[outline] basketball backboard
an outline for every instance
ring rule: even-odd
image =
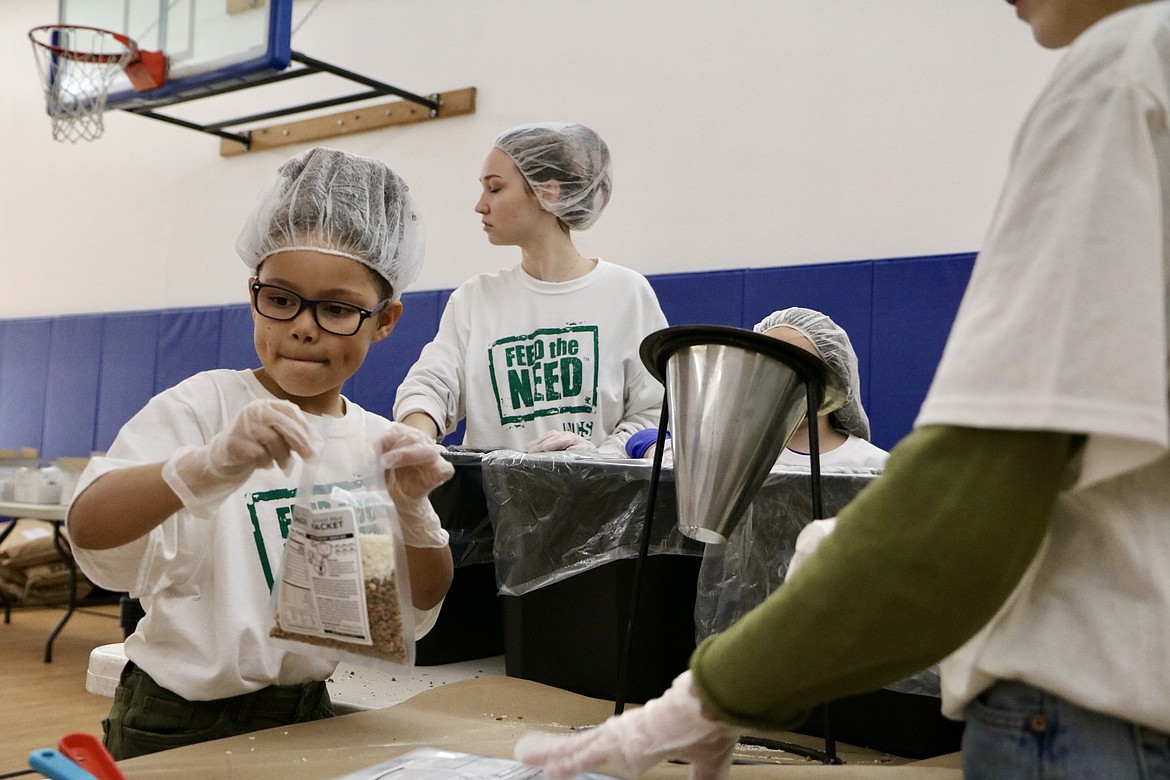
[[[131,37],[143,51],[162,51],[168,59],[167,81],[163,86],[143,92],[136,92],[125,75],[119,75],[110,89],[106,107],[125,109],[166,105],[178,99],[192,99],[208,89],[234,83],[243,85],[283,70],[290,64],[292,0],[59,0],[59,23],[105,28]]]

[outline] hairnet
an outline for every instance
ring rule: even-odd
[[[310,249],[356,260],[374,270],[391,285],[395,300],[418,277],[425,250],[425,236],[417,205],[405,182],[381,161],[318,146],[292,158],[279,167],[278,174],[251,213],[236,243],[237,253],[254,272],[263,260],[278,252],[295,249]]]
[[[861,404],[858,359],[846,332],[825,314],[806,308],[793,307],[774,312],[756,325],[754,329],[758,334],[780,326],[789,327],[797,331],[812,343],[828,367],[844,381],[846,388],[846,400],[843,406],[830,414],[830,421],[837,430],[870,440],[870,428],[868,418]]]
[[[556,216],[572,229],[582,230],[592,226],[609,201],[612,184],[612,166],[608,147],[598,134],[582,124],[540,123],[518,126],[505,131],[496,139],[495,146],[509,156],[535,194],[542,208]],[[549,182],[556,182],[557,186],[549,186]]]

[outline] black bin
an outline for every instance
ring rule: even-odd
[[[450,450],[443,454],[455,467],[454,477],[431,493],[430,500],[451,538],[450,544],[455,565],[453,580],[436,623],[429,633],[416,642],[416,664],[422,666],[439,665],[500,655],[504,653],[503,611],[496,585],[492,551],[493,535],[483,490],[481,467],[482,453]]]
[[[615,700],[631,605],[636,559],[615,560],[517,596],[502,596],[505,632],[505,668],[508,676],[524,678],[595,698]],[[695,647],[693,611],[700,558],[694,555],[651,555],[644,564],[639,620],[629,661],[625,701],[642,703],[663,693],[677,675],[684,671]]]

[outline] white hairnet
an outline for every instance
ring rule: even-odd
[[[290,159],[280,167],[276,178],[253,209],[235,245],[239,255],[254,272],[266,258],[278,252],[295,249],[310,249],[353,259],[373,269],[391,285],[395,300],[418,277],[425,250],[425,235],[417,205],[405,182],[382,161],[318,146]]]
[[[806,308],[793,307],[774,312],[756,325],[754,329],[758,334],[782,326],[794,329],[810,341],[829,368],[844,381],[846,388],[846,402],[842,407],[830,414],[830,421],[837,430],[869,440],[871,436],[869,422],[860,400],[860,383],[857,356],[846,332],[825,314]]]
[[[584,125],[559,123],[538,123],[518,126],[505,131],[496,139],[495,146],[509,156],[535,194],[542,208],[554,215],[572,229],[581,230],[591,227],[609,201],[612,185],[612,166],[608,147],[598,134]]]

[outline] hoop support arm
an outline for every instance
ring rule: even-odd
[[[123,110],[142,116],[197,131],[207,133],[244,146],[246,151],[250,144],[250,133],[246,131],[241,134],[231,133],[216,129],[212,129],[198,124],[155,112],[147,108],[132,108]]]
[[[133,100],[119,109],[221,138],[220,154],[226,157],[252,151],[404,124],[474,113],[476,89],[471,87],[423,96],[293,51],[290,58],[298,67],[248,79],[246,83],[240,82],[205,86],[185,93],[154,100],[145,95],[140,102]],[[332,98],[206,123],[197,123],[161,113],[157,109],[314,74],[324,73],[366,86],[367,90]],[[385,96],[401,98],[393,102],[326,116],[318,116],[283,125],[231,132],[225,129],[275,118],[307,113],[335,106],[370,100]]]
[[[294,50],[291,54],[292,60],[314,70],[327,72],[342,78],[362,84],[376,91],[380,94],[394,95],[406,100],[425,106],[430,109],[432,118],[437,116],[440,107],[438,101],[431,97],[425,97],[360,75],[303,54]]]

